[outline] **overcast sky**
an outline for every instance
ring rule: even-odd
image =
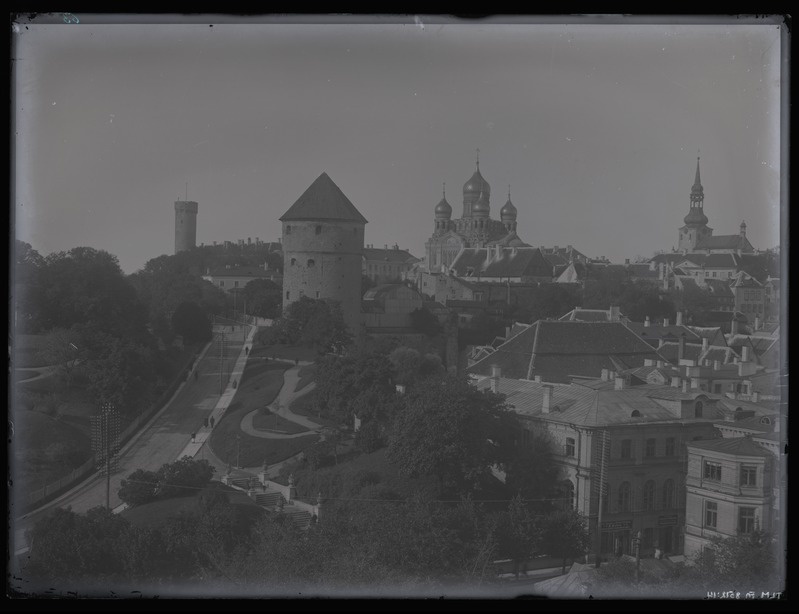
[[[462,212],[462,188],[475,169],[475,149],[480,148],[480,170],[491,186],[491,216],[497,220],[509,187],[518,212],[518,235],[532,246],[572,245],[589,256],[605,256],[616,262],[673,248],[687,208],[699,148],[706,213],[716,234],[736,234],[743,219],[754,247],[764,249],[779,244],[780,162],[780,27],[772,23],[621,25],[572,24],[472,23],[408,17],[403,24],[357,24],[223,23],[217,15],[193,24],[92,24],[90,15],[67,25],[57,16],[15,24],[15,192],[16,234],[43,254],[85,245],[113,252],[127,273],[174,249],[174,201],[185,196],[198,202],[197,241],[276,240],[282,234],[278,219],[322,172],[327,172],[367,219],[366,243],[398,244],[420,258],[433,228],[433,209],[440,199],[443,181],[456,218]]]

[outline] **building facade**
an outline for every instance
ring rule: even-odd
[[[420,261],[406,250],[401,249],[395,244],[392,249],[386,244],[383,249],[375,248],[372,244],[363,249],[363,266],[362,273],[377,284],[384,284],[406,279],[413,267]]]
[[[303,296],[315,299],[328,299],[340,304],[345,321],[351,330],[357,333],[360,327],[361,281],[365,225],[367,221],[326,173],[322,173],[280,219],[282,223],[282,245],[284,257],[283,286],[283,310]]]

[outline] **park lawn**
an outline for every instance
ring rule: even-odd
[[[91,441],[89,435],[74,426],[36,411],[14,411],[14,426],[12,446],[14,462],[14,479],[20,484],[24,484],[26,490],[34,490],[67,475],[91,457]]]
[[[328,418],[319,416],[312,406],[313,402],[313,392],[309,392],[293,400],[290,406],[290,411],[299,415],[307,417],[323,426],[335,427],[338,426],[337,422]]]
[[[293,434],[305,432],[309,432],[307,428],[290,420],[284,418],[266,409],[262,411],[258,411],[253,418],[253,427],[258,430],[268,431],[286,434]]]
[[[310,384],[315,381],[316,371],[316,365],[314,364],[302,366],[298,371],[299,379],[295,387],[295,392],[298,392]]]
[[[290,365],[272,360],[267,363],[248,363],[242,378],[242,383],[237,391],[233,402],[212,431],[209,443],[214,454],[224,462],[236,463],[237,455],[240,466],[250,467],[259,466],[265,462],[272,464],[293,456],[319,439],[317,435],[288,439],[272,439],[255,437],[241,431],[240,424],[243,417],[248,413],[266,406],[274,400],[283,385],[283,373]],[[247,375],[247,369],[251,370],[250,376]]]

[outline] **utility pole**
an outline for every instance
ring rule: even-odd
[[[111,403],[104,403],[99,414],[91,417],[92,446],[98,466],[98,470],[106,474],[106,508],[110,510],[110,479],[112,470],[116,465],[116,454],[119,449],[120,420],[119,413]]]
[[[220,334],[220,397],[223,393],[224,389],[223,379],[224,361],[224,330]]]

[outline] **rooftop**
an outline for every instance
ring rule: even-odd
[[[327,220],[350,221],[364,224],[368,222],[326,173],[323,172],[306,190],[292,206],[278,219],[282,221]]]

